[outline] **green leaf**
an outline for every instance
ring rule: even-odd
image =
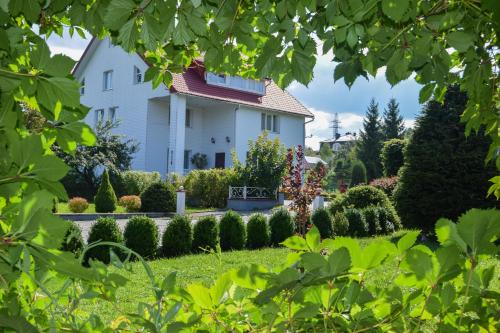
[[[16,16],[20,14],[24,14],[25,18],[32,22],[38,22],[38,20],[41,9],[39,2],[36,0],[10,0],[9,3],[9,10],[11,11],[12,15]]]
[[[367,270],[378,266],[392,253],[394,252],[396,248],[393,244],[388,241],[384,240],[376,240],[371,243],[363,249],[362,262],[361,268],[367,269]]]
[[[306,252],[301,255],[302,263],[304,267],[307,271],[311,271],[316,269],[321,268],[327,265],[327,261],[325,259],[322,254],[311,252]]]
[[[268,270],[262,265],[252,264],[248,266],[244,266],[238,269],[231,271],[231,277],[233,282],[237,285],[244,288],[255,290],[261,290],[265,289],[267,283],[266,276],[268,274]]]
[[[48,250],[38,247],[36,248],[30,248],[30,253],[34,256],[36,263],[62,274],[63,276],[73,278],[82,279],[88,281],[95,280],[96,276],[92,270],[82,266],[80,262],[76,260],[74,254],[69,252],[64,252],[57,250]]]
[[[422,88],[419,93],[419,103],[422,104],[429,100],[432,95],[433,91],[434,91],[435,83],[431,83],[427,84],[423,87]]]
[[[435,228],[435,231],[439,242],[442,246],[446,246],[455,245],[465,253],[467,250],[467,246],[463,239],[459,235],[456,224],[451,221],[447,219],[442,218],[437,221]]]
[[[112,0],[109,5],[105,14],[104,19],[105,25],[114,30],[119,30],[127,21],[135,7],[134,1],[130,0]]]
[[[138,39],[139,34],[135,19],[132,19],[123,25],[119,31],[118,41],[126,51],[130,51],[134,49],[135,47],[136,40]]]
[[[47,64],[43,69],[45,73],[53,76],[64,77],[69,75],[75,63],[75,61],[69,57],[61,54],[57,54],[50,59]]]
[[[332,243],[328,243],[328,249],[332,251],[345,247],[348,250],[350,259],[352,266],[357,268],[362,267],[363,263],[362,253],[361,248],[357,240],[351,238],[345,237],[336,237]]]
[[[46,210],[39,212],[36,216],[38,227],[37,234],[32,240],[33,243],[38,244],[47,248],[59,248],[69,227],[70,227],[70,222],[62,219],[50,213],[50,212]]]
[[[500,236],[500,210],[491,209],[487,210],[471,209],[459,218],[457,225],[458,233],[471,250],[473,256],[481,254],[495,254],[498,250],[493,242]]]
[[[313,225],[313,227],[307,232],[306,237],[306,241],[307,245],[311,251],[312,251],[316,250],[318,246],[319,246],[321,241],[321,237],[319,231],[317,227]]]
[[[72,122],[61,126],[57,128],[57,143],[65,152],[69,153],[73,153],[76,149],[78,144],[90,146],[94,145],[96,141],[96,138],[91,128],[86,123],[80,122]]]
[[[194,284],[187,286],[187,290],[193,299],[196,304],[203,308],[207,309],[211,309],[213,306],[213,302],[210,295],[211,295],[209,289],[199,284]]]
[[[358,37],[356,33],[354,25],[348,29],[347,36],[346,41],[347,39],[347,44],[352,48],[356,45],[358,41]]]
[[[308,247],[305,239],[299,236],[293,236],[288,238],[280,244],[290,249],[296,250],[307,251]]]
[[[16,332],[23,333],[39,333],[38,329],[30,323],[25,318],[21,316],[17,316],[10,314],[5,310],[0,311],[0,327],[7,329],[11,329]]]
[[[382,9],[383,13],[396,22],[400,22],[402,19],[404,15],[409,8],[410,2],[409,0],[382,0]]]
[[[292,56],[291,63],[291,67],[294,78],[299,82],[306,85],[311,81],[313,69],[316,62],[315,53],[315,44],[310,39],[305,48],[302,48],[298,42],[294,44],[294,50]]]
[[[62,108],[62,106],[77,107],[80,105],[80,98],[79,89],[80,85],[77,81],[65,78],[57,77],[52,77],[39,80],[39,84],[37,92],[37,101],[40,103],[51,111]]]
[[[307,304],[302,304],[299,309],[293,316],[294,319],[299,319],[303,318],[303,319],[315,317],[319,312],[320,309],[318,304],[309,303]]]
[[[68,172],[69,168],[62,160],[57,157],[53,155],[43,155],[34,161],[34,165],[30,170],[30,177],[41,178],[51,181],[57,181],[61,179]]]
[[[474,45],[474,36],[471,34],[461,31],[456,31],[449,34],[448,35],[446,39],[449,45],[454,48],[459,52],[463,52],[467,51],[470,47]]]
[[[210,288],[211,298],[215,304],[216,305],[218,305],[223,299],[223,298],[229,290],[229,289],[232,285],[232,282],[230,277],[230,273],[225,273],[218,278],[213,286]]]
[[[328,258],[329,271],[328,271],[330,275],[334,275],[335,276],[343,273],[350,268],[351,264],[351,260],[349,252],[346,247],[342,247],[333,252]]]
[[[417,238],[420,233],[420,231],[410,231],[400,238],[397,244],[397,249],[398,247],[399,252],[403,252],[407,250],[412,247],[415,243]]]

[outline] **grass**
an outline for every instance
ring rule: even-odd
[[[189,214],[207,212],[211,212],[225,210],[223,209],[211,207],[209,208],[199,207],[193,207],[187,206],[186,209],[186,213]]]
[[[72,213],[68,206],[68,203],[63,202],[59,202],[57,205],[57,213]],[[95,204],[91,203],[89,203],[89,207],[82,213],[96,213],[95,208]],[[115,210],[114,213],[126,213],[126,212],[125,208],[117,205]]]

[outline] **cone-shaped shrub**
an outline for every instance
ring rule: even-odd
[[[337,212],[332,215],[333,234],[336,236],[347,236],[349,229],[349,222],[344,213],[345,212]]]
[[[368,226],[362,213],[360,209],[345,209],[345,215],[349,223],[349,228],[348,235],[356,237],[365,237],[368,233]]]
[[[154,220],[145,216],[133,216],[128,222],[125,228],[124,233],[125,245],[147,259],[151,259],[156,256],[159,239],[159,233],[158,228]]]
[[[378,207],[374,206],[370,206],[363,209],[362,213],[368,226],[368,234],[371,236],[375,235],[380,234],[382,230],[380,225],[379,216],[379,211]]]
[[[255,249],[264,247],[269,245],[270,239],[270,235],[266,217],[262,214],[254,214],[251,215],[247,224],[247,247],[251,249]]]
[[[111,184],[109,180],[109,175],[106,169],[103,174],[101,179],[101,183],[97,192],[94,199],[95,207],[95,211],[101,213],[105,213],[114,212],[116,208],[117,200],[115,193]]]
[[[170,212],[175,211],[176,199],[176,195],[174,187],[169,183],[161,181],[152,184],[145,189],[140,198],[141,200],[141,211],[146,212]]]
[[[350,186],[353,187],[360,184],[366,184],[367,182],[366,166],[360,161],[358,160],[353,163],[351,177],[351,182]]]
[[[100,241],[101,242],[108,242],[123,243],[123,237],[121,231],[120,231],[115,219],[108,217],[101,217],[97,219],[96,223],[92,225],[88,238],[87,243],[90,244]],[[110,248],[117,254],[122,253],[117,247],[113,247],[109,245],[102,245],[89,249],[86,253],[84,262],[87,263],[89,259],[95,259],[107,264],[110,262]]]
[[[75,222],[70,222],[70,225],[66,233],[63,241],[60,248],[63,251],[71,252],[75,254],[75,256],[79,256],[84,247],[84,243],[82,235],[81,230]]]
[[[219,230],[220,246],[223,251],[234,250],[240,250],[244,248],[245,242],[246,237],[245,226],[242,219],[240,215],[235,212],[230,210],[222,217],[219,226]]]
[[[318,229],[322,238],[329,238],[333,236],[333,229],[331,217],[327,210],[323,208],[317,208],[313,213],[311,217],[311,221],[313,225],[315,225]]]
[[[193,239],[192,248],[195,253],[203,250],[201,249],[210,249],[214,250],[217,248],[218,240],[218,230],[217,221],[214,216],[207,216],[202,218],[194,225],[193,232]]]
[[[289,212],[285,207],[281,207],[273,212],[269,220],[270,233],[271,239],[271,245],[277,246],[287,238],[292,236],[294,232],[294,225],[293,220]]]
[[[192,247],[192,241],[193,239],[191,223],[190,219],[186,216],[182,215],[177,215],[169,222],[165,231],[162,238],[162,253],[167,257],[173,257],[183,255],[189,253]]]

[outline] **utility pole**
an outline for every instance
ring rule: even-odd
[[[339,135],[340,123],[339,119],[338,118],[338,113],[334,113],[334,117],[332,121],[330,121],[331,124],[330,129],[331,127],[333,131],[333,135],[332,139],[334,140],[338,139]]]

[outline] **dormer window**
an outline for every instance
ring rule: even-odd
[[[259,81],[251,79],[244,78],[237,76],[227,76],[223,74],[218,74],[207,72],[206,75],[206,81],[208,85],[213,85],[255,94],[260,95],[265,95],[265,85],[263,81]]]
[[[138,67],[134,66],[133,77],[133,83],[136,84],[142,83],[142,72]]]

